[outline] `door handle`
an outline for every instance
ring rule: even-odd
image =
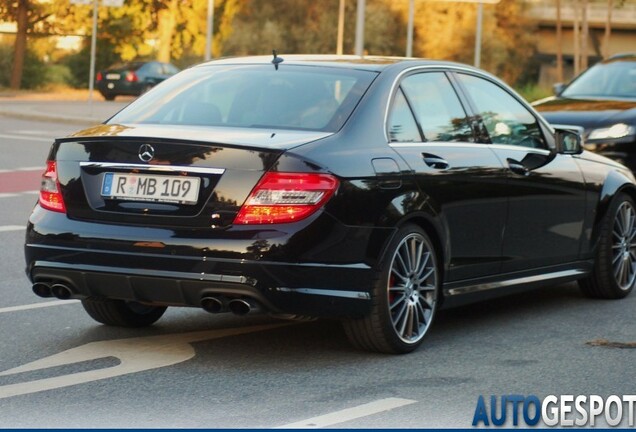
[[[529,174],[529,170],[520,162],[510,158],[507,159],[508,166],[511,171],[515,173],[523,176],[527,176]]]
[[[436,155],[426,153],[422,153],[423,159],[427,166],[436,169],[448,169],[450,165],[446,160]]]

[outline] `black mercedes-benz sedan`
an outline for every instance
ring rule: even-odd
[[[100,323],[118,326],[146,326],[159,319],[168,306],[198,307],[212,313],[244,314],[259,311],[282,317],[326,317],[340,319],[352,343],[358,348],[391,353],[407,353],[420,345],[439,308],[533,287],[578,280],[584,293],[597,298],[623,298],[631,292],[636,279],[636,186],[631,172],[622,165],[582,149],[579,135],[566,128],[555,130],[510,88],[486,72],[455,63],[374,57],[286,56],[218,60],[188,69],[163,82],[104,123],[54,141],[43,174],[40,198],[30,217],[26,237],[26,271],[38,296],[80,300],[88,314]]]
[[[584,148],[618,161],[636,172],[636,53],[618,55],[595,65],[581,74],[567,86],[555,85],[556,96],[537,101],[533,105],[550,123],[574,125],[584,128]]]

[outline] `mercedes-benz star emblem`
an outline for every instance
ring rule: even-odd
[[[155,153],[155,149],[149,144],[144,144],[140,146],[138,155],[140,160],[144,162],[148,162],[151,161],[154,157]]]

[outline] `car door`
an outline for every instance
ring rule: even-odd
[[[504,167],[488,145],[476,143],[472,125],[460,100],[445,72],[440,71],[412,73],[402,79],[394,96],[388,119],[387,131],[391,147],[403,157],[414,171],[419,188],[439,215],[446,230],[446,245],[450,259],[445,277],[446,282],[461,280],[496,274],[500,271],[502,242],[506,215],[505,178]]]
[[[479,134],[481,142],[490,142],[493,150],[506,168],[509,202],[503,246],[503,272],[511,272],[566,263],[578,259],[580,240],[582,235],[585,206],[585,193],[582,173],[571,155],[558,154],[550,149],[548,131],[530,109],[503,87],[485,77],[464,73],[456,73],[456,77],[469,98],[472,107],[481,120],[483,133]]]

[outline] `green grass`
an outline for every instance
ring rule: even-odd
[[[528,84],[523,86],[516,88],[516,91],[525,98],[529,102],[531,102],[547,97],[554,95],[551,89],[546,87],[542,87],[535,84]]]

